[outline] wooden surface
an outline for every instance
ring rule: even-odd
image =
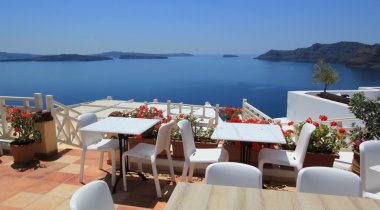
[[[283,210],[290,209],[303,209],[307,210],[322,209],[340,209],[344,210],[357,209],[364,209],[368,210],[375,209],[380,209],[380,200],[375,200],[363,198],[359,198],[340,196],[324,195],[320,194],[304,193],[282,191],[232,187],[190,183],[179,183],[172,194],[166,206],[166,210],[178,209],[185,210],[198,210],[209,209],[222,210],[253,209]]]

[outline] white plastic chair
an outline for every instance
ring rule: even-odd
[[[78,189],[73,195],[70,200],[70,209],[73,210],[115,210],[113,201],[107,184],[104,181],[98,180],[87,184]]]
[[[80,133],[83,142],[80,168],[80,182],[83,182],[83,178],[85,159],[87,150],[97,151],[101,152],[100,156],[99,169],[102,169],[103,164],[104,152],[111,152],[112,170],[112,185],[115,185],[116,179],[115,177],[116,173],[116,150],[119,148],[118,141],[114,139],[103,139],[103,138],[100,132],[95,132],[81,131]],[[80,128],[91,124],[97,122],[97,118],[95,114],[91,113],[87,113],[79,116],[78,119],[80,124]]]
[[[123,174],[126,175],[126,168],[125,170],[126,162],[126,156],[134,157],[138,159],[138,168],[139,172],[142,172],[142,164],[140,160],[145,159],[150,161],[152,165],[152,169],[154,177],[155,185],[158,199],[162,197],[162,194],[157,172],[156,161],[156,156],[164,150],[166,150],[167,157],[169,162],[169,166],[171,177],[173,182],[175,182],[174,171],[173,164],[170,151],[170,136],[171,130],[176,121],[173,120],[166,124],[162,124],[158,132],[157,140],[156,141],[156,145],[154,145],[143,143],[139,143],[129,151],[124,152],[122,158]],[[123,176],[123,180],[124,190],[127,191],[126,176]]]
[[[260,170],[253,166],[241,163],[229,162],[223,162],[219,163],[214,163],[210,165],[206,168],[205,181],[206,184],[222,185],[229,186],[243,187],[256,188],[262,188],[262,174]]]
[[[302,169],[308,146],[311,135],[316,128],[314,125],[306,123],[302,128],[295,151],[278,150],[265,148],[260,150],[259,157],[259,168],[263,173],[263,167],[265,163],[269,163],[281,165],[294,167],[296,174]]]
[[[194,169],[196,163],[202,163],[206,164],[220,162],[224,161],[228,161],[228,155],[227,151],[223,148],[199,149],[198,150],[195,146],[193,134],[191,126],[188,120],[181,120],[178,124],[180,130],[183,143],[184,154],[185,158],[183,170],[181,178],[181,181],[185,181],[187,174],[188,170],[189,170],[189,179],[191,182],[192,178]],[[189,168],[190,166],[190,171]]]
[[[298,192],[306,192],[311,193],[326,194],[343,196],[347,196],[362,197],[361,184],[361,180],[359,176],[351,172],[340,169],[327,167],[309,167],[301,169],[298,175],[296,188]]]
[[[371,141],[366,141],[360,144],[360,176],[362,180],[362,184],[363,196],[374,199],[380,199],[380,172],[375,171],[369,168],[376,165],[380,165],[380,141],[376,140]]]

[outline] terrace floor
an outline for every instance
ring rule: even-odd
[[[71,195],[83,184],[79,182],[79,168],[81,151],[80,149],[60,145],[58,155],[46,160],[41,160],[27,166],[21,166],[14,164],[12,156],[6,154],[0,157],[0,210],[13,209],[36,209],[40,210],[49,209],[69,209],[69,203]],[[121,179],[117,186],[117,192],[112,195],[116,209],[120,210],[129,209],[163,209],[175,187],[175,183],[171,182],[168,174],[160,174],[160,181],[162,189],[164,195],[162,199],[156,199],[156,192],[152,174],[147,173],[148,180],[144,182],[137,175],[128,175],[127,181],[128,185],[128,192],[123,191]],[[84,184],[96,180],[100,179],[106,181],[110,185],[111,178],[110,173],[112,168],[104,162],[103,170],[98,170],[99,153],[88,151],[86,159],[86,163],[84,177]],[[280,183],[266,182],[266,186],[271,189],[294,191],[294,186],[287,186]],[[193,182],[203,182],[203,178],[195,177]],[[177,174],[175,179],[180,180]]]

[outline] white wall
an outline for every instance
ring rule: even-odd
[[[355,117],[348,109],[348,105],[342,103],[336,102],[318,97],[314,95],[322,91],[288,91],[287,110],[287,119],[295,121],[302,121],[310,117],[317,120],[319,115],[323,114],[327,116],[331,119],[340,118],[348,118]],[[341,90],[327,91],[330,93],[335,93],[346,94],[350,96],[358,92],[364,92],[366,97],[372,99],[376,99],[380,97],[380,87],[359,87],[359,90]]]

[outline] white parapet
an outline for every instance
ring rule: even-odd
[[[287,119],[295,121],[303,121],[309,117],[313,119],[318,119],[318,116],[322,114],[327,115],[331,119],[354,118],[355,116],[348,110],[348,105],[341,103],[318,97],[316,94],[322,91],[288,91],[287,110]],[[380,95],[380,88],[359,88],[359,90],[339,90],[327,91],[330,93],[339,94],[343,95],[344,94],[350,97],[354,94],[358,92],[364,92],[366,96],[371,99],[377,99]]]

